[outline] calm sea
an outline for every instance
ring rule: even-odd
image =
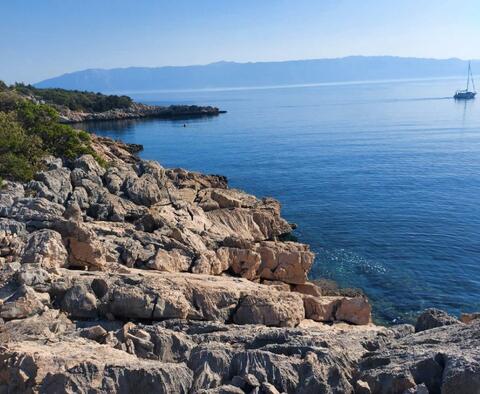
[[[450,98],[455,90],[464,85],[463,79],[404,81],[258,89],[177,92],[131,93],[132,97],[146,103],[215,105],[229,112],[216,118],[184,121],[143,121],[98,123],[83,126],[96,133],[144,145],[143,158],[158,160],[165,166],[227,175],[231,185],[259,196],[273,196],[281,201],[285,218],[299,225],[297,237],[310,245],[317,255],[311,278],[327,277],[344,286],[362,288],[373,301],[376,320],[386,322],[411,321],[412,316],[427,307],[439,307],[455,314],[480,309],[480,98],[475,102],[456,102]]]

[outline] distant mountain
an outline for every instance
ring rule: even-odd
[[[430,59],[391,57],[387,56],[377,57],[354,56],[345,58],[252,63],[219,62],[206,65],[161,67],[155,68],[140,67],[105,69],[90,69],[66,74],[39,82],[34,86],[42,88],[49,87],[107,92],[116,91],[128,91],[192,89],[305,84],[333,82],[346,82],[351,81],[459,76],[466,75],[467,62],[459,59]],[[473,61],[474,70],[480,71],[480,61]]]

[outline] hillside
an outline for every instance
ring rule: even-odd
[[[247,63],[221,62],[204,65],[177,67],[164,67],[152,68],[140,67],[105,69],[89,69],[66,74],[39,82],[35,86],[43,88],[48,87],[100,91],[126,91],[174,89],[193,89],[303,84],[373,80],[444,77],[465,75],[468,62],[458,59],[447,59],[443,60],[431,59],[391,57],[371,57],[355,56],[346,58],[271,62]],[[473,61],[474,70],[480,70],[480,61]]]

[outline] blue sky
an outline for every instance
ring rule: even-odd
[[[239,1],[213,0],[1,0],[0,5],[0,78],[9,82],[17,81],[34,82],[67,72],[90,68],[203,64],[223,60],[243,62],[334,57],[359,54],[366,55],[389,55],[446,58],[480,58],[480,0],[245,0]]]

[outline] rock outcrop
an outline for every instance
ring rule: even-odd
[[[421,316],[415,331],[412,326],[388,328],[372,325],[370,304],[362,293],[334,294],[307,280],[315,256],[306,245],[285,240],[293,227],[280,216],[280,203],[270,198],[260,199],[229,187],[225,177],[164,168],[157,163],[136,158],[137,147],[94,136],[95,151],[109,163],[105,169],[91,156],[85,155],[71,162],[47,157],[43,171],[27,184],[6,182],[0,190],[0,392],[189,393],[399,393],[410,392],[477,393],[480,386],[478,330],[480,322],[474,314],[464,317],[465,323],[433,310]]]
[[[103,112],[88,112],[74,111],[67,108],[61,108],[60,121],[64,123],[72,123],[90,121],[124,120],[133,119],[150,118],[167,119],[182,119],[215,116],[226,112],[215,107],[207,106],[206,107],[193,105],[178,105],[164,106],[148,105],[140,103],[133,103],[130,107],[114,109]]]

